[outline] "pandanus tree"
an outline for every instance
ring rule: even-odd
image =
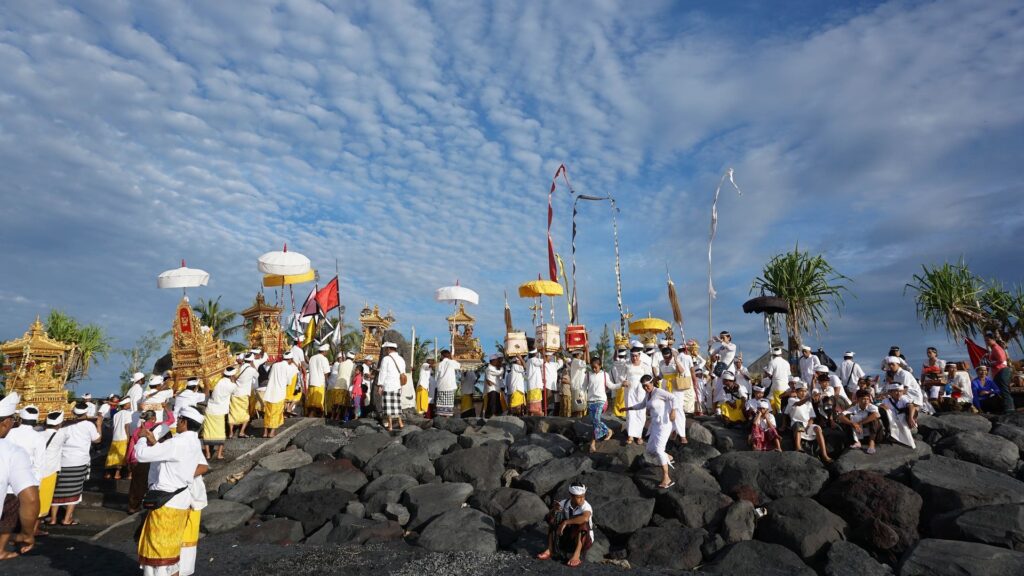
[[[90,366],[101,359],[106,360],[113,349],[111,338],[107,334],[103,328],[95,324],[83,324],[71,316],[59,310],[50,310],[45,322],[46,333],[49,337],[62,342],[76,344],[76,350],[70,359],[71,363],[69,370],[68,381],[73,383],[87,377]]]
[[[751,293],[759,292],[763,295],[771,295],[783,298],[789,303],[786,321],[789,351],[794,352],[803,344],[802,335],[811,330],[828,329],[828,315],[833,310],[840,315],[845,304],[844,297],[849,291],[845,283],[851,280],[837,271],[823,256],[800,250],[798,244],[793,250],[774,256],[763,268],[762,275],[753,281]]]

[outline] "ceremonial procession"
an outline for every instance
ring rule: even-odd
[[[866,1],[847,6],[782,4],[333,2],[323,1],[100,3],[57,0],[0,5],[0,168],[5,172],[0,335],[0,575],[25,576],[249,574],[620,574],[986,576],[1024,574],[1024,282],[1018,254],[1024,194],[1014,179],[1023,121],[1013,104],[1024,83],[1012,38],[1024,15],[1013,3]]]

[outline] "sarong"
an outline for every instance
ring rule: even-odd
[[[572,416],[572,392],[571,385],[567,381],[559,386],[559,392],[558,415],[564,417],[568,417]]]
[[[229,412],[229,423],[232,425],[242,425],[250,420],[249,412],[250,396],[237,396],[231,398]]]
[[[202,441],[204,445],[221,445],[225,443],[226,438],[225,419],[225,415],[215,415],[206,413],[201,433]]]
[[[127,450],[127,440],[115,440],[111,442],[105,462],[105,468],[119,468],[127,465],[127,460],[126,456]]]
[[[184,533],[190,510],[171,508],[164,506],[155,510],[149,511],[144,522],[137,548],[140,566],[160,567],[171,566],[179,563]]]
[[[528,411],[530,415],[543,415],[543,390],[539,388],[535,389],[528,390],[526,397],[528,406]]]
[[[55,488],[52,504],[59,506],[77,504],[81,502],[82,493],[85,482],[89,475],[89,466],[86,465],[71,467],[65,467],[60,470]]]
[[[671,393],[676,391],[676,386],[677,374],[673,373],[673,374],[662,374],[663,381],[662,388],[667,391]]]
[[[604,402],[591,402],[589,405],[589,412],[593,428],[593,436],[594,440],[602,440],[608,435],[609,429],[603,422],[601,418],[605,404]]]
[[[484,395],[483,412],[485,418],[504,414],[507,410],[506,400],[503,394],[499,391],[492,391]]]
[[[401,400],[400,391],[395,391],[391,392],[382,390],[381,395],[381,406],[383,415],[390,417],[396,417],[401,416]]]
[[[43,478],[41,481],[39,489],[40,499],[40,517],[44,517],[49,514],[53,499],[55,486],[56,488],[57,472]]]
[[[271,403],[264,403],[264,427],[269,430],[276,429],[283,425],[284,419],[283,415],[284,405],[284,401]]]
[[[435,409],[438,416],[447,416],[449,417],[454,415],[454,403],[455,391],[439,391],[441,390],[435,392]]]
[[[627,414],[625,400],[625,390],[622,388],[616,390],[613,406],[613,414],[620,418],[625,419]]]
[[[299,402],[302,398],[303,395],[301,386],[297,386],[298,380],[298,375],[296,375],[289,384],[286,393],[286,402]]]
[[[201,518],[201,510],[194,510],[189,510],[182,538],[182,546],[180,554],[179,569],[179,576],[191,576],[195,571],[195,563],[198,543]]]
[[[2,510],[0,510],[0,534],[13,534],[16,530],[19,521],[20,501],[17,495],[13,494],[6,494],[2,504]]]
[[[743,400],[737,400],[731,403],[720,403],[719,406],[723,418],[726,422],[735,423],[745,422],[745,415],[743,409]]]
[[[473,411],[473,396],[470,394],[463,394],[460,399],[460,407],[462,412]]]
[[[785,392],[781,390],[777,390],[772,392],[772,394],[770,402],[773,412],[777,413],[781,412],[781,408],[782,394]]]
[[[513,391],[511,395],[510,404],[511,408],[516,409],[526,404],[526,398],[524,393],[520,391]]]
[[[323,387],[309,387],[307,391],[305,407],[310,408],[323,410],[324,406],[324,396],[325,392]]]
[[[328,389],[326,393],[326,405],[328,410],[333,410],[340,407],[346,407],[349,403],[349,395],[347,390],[336,388],[334,389]]]
[[[429,408],[429,393],[428,389],[421,387],[417,387],[415,399],[416,401],[416,409],[417,413],[426,413]]]

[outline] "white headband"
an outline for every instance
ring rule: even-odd
[[[574,496],[581,496],[586,494],[587,489],[585,485],[579,484],[575,484],[569,487],[569,493]]]

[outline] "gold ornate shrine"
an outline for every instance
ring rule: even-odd
[[[38,317],[22,338],[12,340],[0,345],[0,352],[4,357],[3,371],[5,376],[5,395],[15,390],[21,397],[19,409],[30,404],[38,407],[41,414],[66,409],[68,402],[65,384],[70,370],[77,360],[79,353],[78,348],[72,344],[65,344],[48,337]]]
[[[224,369],[235,363],[234,357],[223,342],[215,338],[209,328],[201,325],[190,305],[187,296],[178,305],[172,328],[173,343],[171,348],[172,364],[172,385],[177,390],[181,389],[189,378],[199,378],[204,385],[214,384]]]
[[[363,338],[360,354],[360,358],[370,358],[374,363],[378,362],[384,332],[396,321],[390,310],[385,317],[380,315],[379,307],[375,305],[371,310],[367,304],[360,313],[360,321]]]
[[[243,317],[248,336],[249,348],[261,348],[274,360],[278,359],[286,349],[287,342],[280,323],[280,316],[283,309],[266,303],[262,291],[257,295],[253,305],[240,313]]]
[[[474,335],[475,318],[466,312],[463,304],[459,303],[458,310],[451,316],[447,317],[452,341],[452,358],[467,368],[471,369],[480,366],[483,362],[483,352],[479,340]]]

